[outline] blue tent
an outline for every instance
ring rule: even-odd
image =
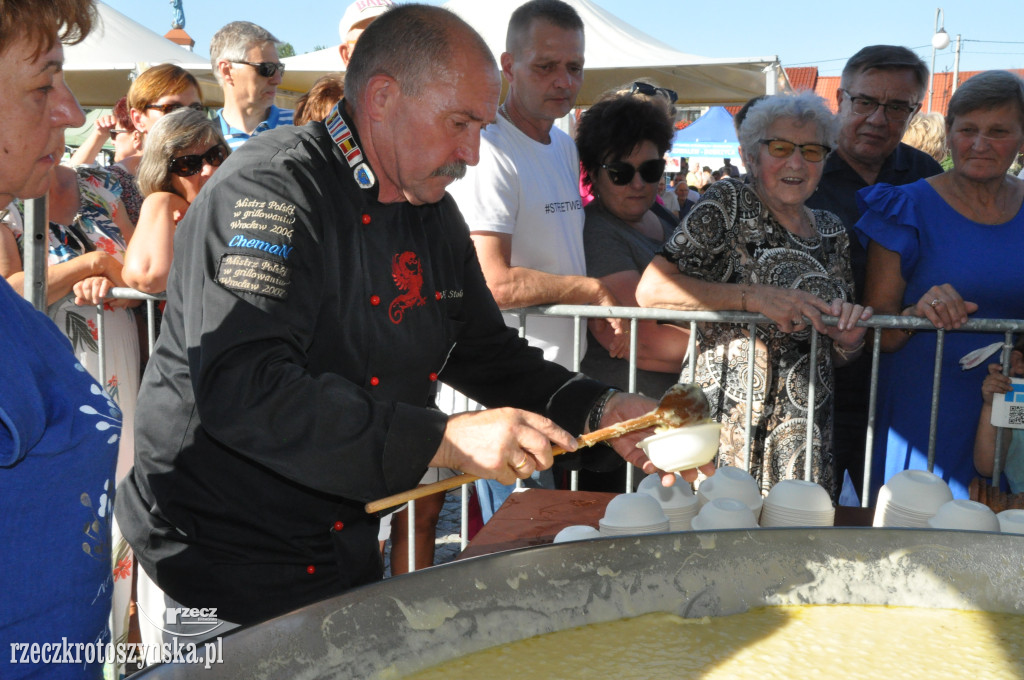
[[[733,116],[723,107],[717,106],[711,108],[690,125],[676,132],[668,155],[674,157],[739,158],[739,145],[733,122]]]

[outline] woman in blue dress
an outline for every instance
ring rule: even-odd
[[[946,173],[899,188],[882,184],[862,190],[858,196],[863,215],[856,228],[869,249],[865,301],[879,313],[926,318],[939,329],[956,330],[972,315],[982,318],[1024,318],[1024,210],[1024,182],[1006,173],[1024,143],[1024,80],[1006,71],[989,71],[969,79],[952,97],[947,116],[947,137],[954,166]],[[904,469],[928,469],[928,439],[936,334],[887,329],[881,333],[882,360],[879,375],[878,406],[872,472],[873,493],[891,476]],[[956,498],[967,498],[969,482],[976,475],[972,459],[973,439],[982,402],[978,397],[985,374],[982,370],[961,371],[958,359],[969,352],[998,339],[991,335],[959,332],[946,334],[941,369],[941,391],[933,471],[949,483]]]

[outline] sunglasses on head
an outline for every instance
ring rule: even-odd
[[[116,138],[121,134],[125,134],[129,132],[128,130],[120,129],[110,129],[108,132],[111,141],[116,141]]]
[[[195,154],[176,157],[171,160],[168,165],[170,172],[182,177],[193,176],[201,171],[204,163],[214,167],[220,166],[224,161],[229,153],[222,145],[217,144],[202,154]]]
[[[146,109],[158,110],[163,114],[167,114],[172,112],[181,108],[189,108],[201,112],[205,109],[201,103],[184,104],[175,102],[161,105],[159,104],[150,104],[143,107]]]
[[[822,162],[831,150],[828,146],[814,143],[798,144],[785,140],[779,139],[763,139],[758,141],[767,147],[769,155],[776,158],[788,158],[798,149],[805,160],[809,162]]]
[[[279,71],[283,74],[286,68],[285,64],[277,62],[260,62],[256,63],[244,61],[234,61],[234,63],[247,65],[255,69],[259,76],[266,78],[271,78]]]
[[[648,96],[655,96],[660,95],[666,98],[670,104],[674,104],[678,101],[678,96],[676,92],[672,90],[655,86],[645,82],[637,81],[632,83],[629,94],[638,93]]]
[[[599,166],[607,172],[609,178],[613,184],[621,186],[629,184],[633,179],[635,174],[639,173],[642,180],[649,184],[657,183],[663,175],[666,164],[665,159],[652,159],[642,163],[637,167],[623,161],[617,161]]]

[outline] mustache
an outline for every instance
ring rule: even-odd
[[[449,177],[456,180],[461,179],[465,176],[467,169],[467,163],[463,161],[455,161],[441,166],[432,173],[432,177]]]

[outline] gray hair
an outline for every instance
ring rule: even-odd
[[[810,91],[801,91],[793,94],[783,94],[766,96],[753,104],[749,109],[740,126],[738,135],[744,161],[748,168],[756,169],[758,156],[757,150],[761,139],[765,138],[768,128],[779,119],[793,119],[801,124],[814,123],[818,133],[818,142],[829,147],[835,147],[840,124],[837,118],[829,109],[822,98]]]
[[[403,94],[416,96],[427,83],[443,80],[447,69],[456,65],[452,56],[456,48],[467,47],[474,49],[497,70],[497,65],[486,43],[470,25],[453,13],[440,7],[420,4],[394,5],[372,22],[360,37],[345,75],[345,98],[357,108],[370,78],[379,75],[387,75],[396,80]]]
[[[874,45],[863,48],[850,58],[843,69],[840,82],[843,89],[848,89],[852,78],[870,70],[908,70],[912,72],[918,85],[918,100],[922,99],[927,89],[929,76],[929,69],[922,59],[907,47],[888,45]]]
[[[512,13],[507,29],[505,51],[515,56],[523,47],[528,32],[535,21],[543,20],[563,30],[584,32],[584,23],[574,8],[561,0],[530,0],[519,7]]]
[[[946,118],[947,129],[952,127],[956,116],[983,109],[992,109],[1011,104],[1016,109],[1019,123],[1024,130],[1024,80],[1010,72],[1002,70],[988,70],[972,77],[960,85],[949,101]]]
[[[174,111],[160,118],[148,133],[142,157],[136,175],[141,193],[145,196],[160,191],[173,192],[169,167],[170,161],[180,152],[197,145],[207,143],[211,146],[220,143],[228,153],[229,148],[222,136],[217,122],[208,118],[206,114],[186,107]]]
[[[248,51],[254,47],[267,43],[272,43],[276,46],[280,42],[275,36],[265,29],[253,23],[245,21],[236,21],[228,24],[217,31],[211,40],[210,49],[210,59],[214,75],[218,82],[223,85],[222,77],[218,72],[217,64],[221,61],[237,62],[246,60]]]

